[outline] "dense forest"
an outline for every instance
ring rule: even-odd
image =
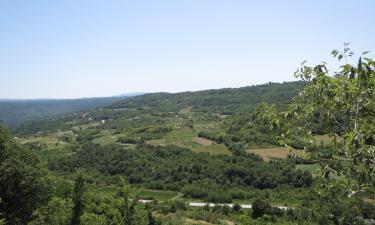
[[[204,153],[196,154],[189,150],[175,146],[160,147],[148,146],[137,146],[136,149],[125,149],[118,146],[111,146],[103,147],[89,144],[84,146],[75,154],[70,157],[59,159],[55,162],[50,162],[50,168],[54,170],[61,170],[73,172],[76,168],[84,168],[91,171],[97,171],[108,176],[121,175],[127,177],[130,183],[139,184],[144,184],[147,188],[162,189],[180,191],[187,185],[193,183],[207,183],[224,189],[226,187],[250,187],[262,189],[272,189],[280,186],[301,187],[309,187],[312,183],[311,173],[294,170],[294,165],[290,163],[277,161],[268,163],[264,163],[259,156],[252,154],[241,156],[230,156],[222,155],[209,157],[209,155]]]

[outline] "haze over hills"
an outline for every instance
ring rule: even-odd
[[[3,121],[7,126],[13,127],[28,121],[38,120],[51,118],[57,116],[67,113],[69,113],[90,110],[94,109],[98,107],[106,106],[118,101],[131,97],[143,94],[144,93],[126,93],[118,96],[108,97],[97,97],[73,99],[0,99],[0,121]]]

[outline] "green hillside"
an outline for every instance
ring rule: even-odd
[[[88,123],[87,119],[90,118],[94,121],[106,120],[105,129],[111,128],[132,127],[157,126],[161,125],[166,126],[184,126],[188,123],[195,123],[195,126],[203,128],[208,125],[214,126],[223,121],[219,117],[223,118],[230,115],[250,115],[261,102],[273,103],[277,105],[281,108],[306,85],[304,82],[285,82],[283,83],[271,83],[240,88],[232,88],[191,92],[186,92],[173,94],[169,93],[155,93],[142,95],[118,101],[120,99],[101,99],[97,101],[85,102],[89,107],[93,108],[105,103],[108,107],[103,107],[98,110],[82,110],[83,105],[79,105],[77,101],[70,105],[79,106],[81,113],[47,120],[36,121],[30,121],[14,128],[13,130],[16,135],[22,135],[61,129],[68,129],[75,126]],[[34,111],[33,107],[25,107],[22,103],[19,107],[24,107],[28,110],[19,110],[26,111],[24,118],[28,115],[28,111]],[[14,118],[13,125],[26,120],[17,120],[17,116],[9,117]],[[51,103],[46,105],[45,108],[52,109]],[[13,103],[13,108],[17,107],[17,103]],[[63,107],[61,102],[57,105]]]
[[[63,114],[82,111],[94,109],[98,107],[103,107],[125,98],[127,97],[110,97],[106,98],[95,98],[73,99],[62,99],[40,100],[0,100],[0,121],[2,121],[7,125],[13,127],[28,121],[36,120],[40,120],[55,117]]]
[[[185,92],[173,94],[169,93],[156,93],[139,96],[115,103],[108,108],[138,108],[151,107],[160,111],[173,111],[188,107],[195,111],[228,114],[234,114],[247,113],[253,111],[259,103],[263,102],[274,103],[280,106],[285,106],[286,102],[290,101],[292,97],[296,95],[306,84],[305,82],[286,82],[282,83],[270,83],[239,88],[230,88],[192,92]]]

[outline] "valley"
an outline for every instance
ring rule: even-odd
[[[117,200],[120,193],[127,193],[140,201],[140,212],[151,211],[157,219],[175,224],[244,224],[252,220],[255,208],[266,206],[268,215],[272,215],[274,222],[281,224],[291,220],[302,208],[312,213],[320,207],[320,197],[315,191],[316,180],[322,173],[317,149],[329,148],[334,138],[324,133],[323,125],[318,123],[313,124],[314,132],[308,151],[298,135],[293,136],[282,144],[279,140],[281,133],[269,128],[271,124],[266,121],[258,111],[260,102],[274,104],[277,110],[283,111],[295,95],[308,84],[302,82],[273,83],[236,89],[224,89],[172,94],[164,93],[147,94],[117,101],[100,106],[95,109],[61,115],[50,119],[28,122],[12,127],[13,141],[29,150],[39,158],[48,168],[54,181],[55,190],[53,196],[62,204],[72,194],[77,183],[77,175],[85,178],[86,198],[91,202],[86,211],[94,215],[96,211]],[[104,210],[104,218],[109,219],[111,212]],[[348,161],[343,161],[342,166],[348,166]]]

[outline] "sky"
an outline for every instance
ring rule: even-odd
[[[254,85],[269,82],[294,81],[293,73],[304,59],[312,65],[325,61],[331,63],[333,69],[337,64],[330,55],[331,49],[342,48],[344,42],[351,42],[351,47],[358,54],[366,50],[375,51],[375,0],[331,0],[297,1],[208,0],[147,0],[120,1],[110,0],[66,0],[62,1],[40,0],[0,0],[0,98],[71,98],[109,96],[132,92],[175,92]]]

